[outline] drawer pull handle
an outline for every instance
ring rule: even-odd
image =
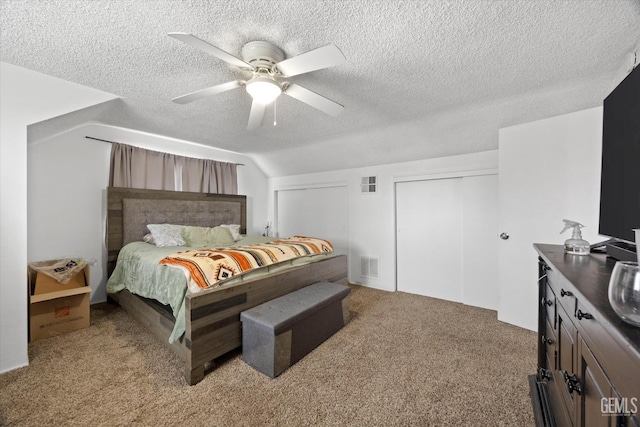
[[[543,305],[551,306],[553,305],[553,301],[549,299],[545,299],[544,296],[541,301],[541,305],[545,306]]]
[[[563,289],[562,288],[560,293],[562,297],[567,296],[573,296],[573,293],[570,291],[566,291]]]
[[[553,340],[552,339],[547,337],[544,334],[543,336],[542,334],[541,339],[542,344],[549,344],[549,345],[553,344]]]
[[[577,312],[577,317],[579,320],[586,319],[593,319],[593,315],[592,315],[589,313],[582,312],[579,308]]]
[[[582,393],[582,388],[580,382],[580,381],[576,376],[575,374],[574,374],[570,376],[569,375],[566,371],[562,371],[563,373],[564,379],[570,394],[574,391],[579,395],[583,394]]]
[[[550,380],[552,377],[551,371],[544,368],[540,368],[539,371],[540,378],[543,379]]]

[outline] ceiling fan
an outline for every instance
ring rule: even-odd
[[[174,103],[185,104],[209,96],[221,93],[244,86],[247,92],[253,98],[247,129],[253,130],[261,126],[267,106],[283,93],[309,105],[327,114],[335,116],[344,110],[343,106],[310,90],[289,81],[290,77],[342,64],[346,60],[340,49],[333,45],[327,45],[284,60],[284,51],[267,41],[251,41],[243,46],[240,59],[190,34],[172,31],[169,36],[210,54],[242,70],[253,73],[249,79],[232,81],[200,90],[171,99]]]

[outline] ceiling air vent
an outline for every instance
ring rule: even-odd
[[[378,258],[366,256],[361,256],[361,277],[377,278],[379,277],[378,272]]]
[[[377,177],[375,176],[370,176],[366,177],[362,177],[361,180],[361,193],[375,193],[377,189]]]

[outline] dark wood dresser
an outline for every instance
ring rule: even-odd
[[[625,323],[615,313],[608,302],[608,283],[615,261],[604,254],[591,254],[587,256],[567,255],[561,245],[535,244],[535,248],[539,255],[539,279],[538,366],[537,373],[529,377],[531,397],[537,426],[625,426],[640,427],[640,328]]]

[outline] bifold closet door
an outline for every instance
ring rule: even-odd
[[[348,192],[346,186],[286,190],[277,190],[277,228],[279,237],[290,237],[294,235],[304,235],[329,240],[334,246],[335,252],[339,254],[348,254],[349,243],[348,236]]]
[[[397,265],[397,290],[405,292],[460,302],[462,301],[463,272],[462,265],[462,225],[463,193],[462,178],[401,182],[396,184]]]

